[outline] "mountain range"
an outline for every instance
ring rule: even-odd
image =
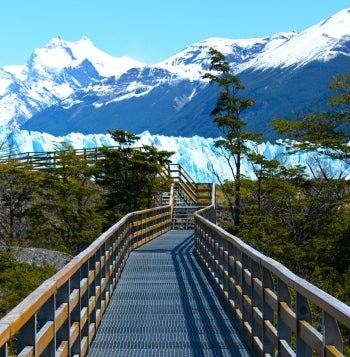
[[[234,73],[239,76],[246,88],[241,94],[254,99],[256,104],[245,116],[249,129],[263,132],[266,139],[275,139],[276,135],[270,125],[272,118],[276,116],[292,119],[302,114],[324,109],[331,93],[328,87],[333,75],[349,73],[350,65],[350,9],[345,9],[302,32],[279,33],[266,38],[238,39],[211,38],[194,44],[164,61],[154,64],[145,64],[128,57],[115,58],[95,47],[86,36],[75,42],[70,42],[55,37],[43,48],[35,49],[26,64],[18,66],[5,66],[0,69],[0,125],[17,124],[23,129],[41,131],[56,135],[65,135],[71,132],[92,133],[105,133],[109,129],[120,128],[137,133],[147,130],[153,134],[189,136],[217,137],[220,133],[212,121],[210,113],[216,101],[218,88],[209,85],[202,77],[209,69],[210,59],[208,53],[210,46],[226,55]]]

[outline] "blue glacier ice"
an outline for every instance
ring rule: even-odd
[[[153,135],[146,131],[139,135],[141,139],[134,145],[154,145],[160,149],[174,152],[171,158],[173,162],[181,164],[196,182],[217,182],[232,178],[230,168],[225,158],[214,145],[216,139],[197,136],[189,137],[176,137],[160,135]],[[65,136],[56,137],[46,133],[22,130],[16,128],[0,127],[0,150],[2,157],[9,154],[14,155],[26,152],[37,152],[61,150],[67,145],[75,149],[115,146],[115,142],[109,134],[91,134],[71,133]],[[348,177],[350,173],[350,167],[343,162],[314,154],[306,153],[288,154],[287,149],[280,140],[274,143],[266,142],[251,147],[253,150],[269,159],[277,159],[287,166],[305,165],[309,174],[318,175],[321,168],[334,177]],[[243,160],[242,171],[246,177],[254,179],[255,177],[252,165],[247,160]]]

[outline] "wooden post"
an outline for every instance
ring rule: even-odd
[[[262,282],[262,271],[260,265],[256,261],[252,261],[251,271],[252,277],[251,282],[252,280],[252,307],[253,311],[252,322],[252,335],[258,337],[261,342],[262,340],[262,335],[261,320],[259,324],[259,317],[257,314],[256,308],[261,313],[263,309],[262,296],[262,291],[257,291],[258,287],[258,283],[256,281]]]
[[[236,313],[238,313],[238,319],[240,322],[240,328],[243,329],[243,289],[242,285],[243,279],[243,272],[242,255],[242,251],[238,249],[235,249],[235,273],[236,295],[236,303],[235,305],[236,309]]]
[[[80,323],[81,301],[80,287],[81,277],[81,269],[78,269],[76,273],[71,277],[70,282],[70,294],[74,293],[74,291],[78,291],[78,300],[76,305],[74,308],[70,306],[70,330],[74,325],[79,327],[74,327],[79,329],[78,333],[78,337],[76,341],[72,341],[70,336],[69,348],[71,355],[77,354],[80,355],[80,351],[81,347],[80,340],[81,335],[80,332]]]
[[[331,345],[337,348],[337,350],[343,353],[343,342],[342,338],[337,321],[331,316],[326,312],[324,310],[323,315],[323,336],[324,342],[323,340],[324,347]]]
[[[274,326],[274,311],[267,302],[265,289],[269,289],[273,291],[274,290],[274,286],[272,278],[270,271],[263,267],[263,282],[262,286],[263,292],[262,290],[263,298],[263,352],[271,354],[273,357],[275,353],[275,347],[271,340],[268,337],[267,326],[266,322]]]
[[[228,295],[228,299],[232,301],[234,304],[235,307],[236,305],[236,301],[235,276],[236,276],[235,272],[234,247],[232,244],[228,244],[228,278],[229,282]]]
[[[287,285],[280,279],[278,279],[278,286],[277,284],[278,292],[277,296],[278,298],[278,340],[285,340],[288,345],[291,346],[291,331],[287,324],[285,324],[282,318],[281,319],[280,302],[284,302],[289,306],[287,307],[291,307],[291,298],[289,290]]]
[[[242,298],[243,296],[242,303],[243,310],[244,332],[245,332],[250,345],[252,345],[252,336],[251,331],[248,331],[248,324],[251,328],[252,324],[252,300],[251,302],[252,294],[252,273],[251,275],[252,266],[251,259],[244,253],[242,253]],[[247,282],[250,273],[250,283]]]
[[[49,357],[55,355],[56,345],[55,320],[56,302],[56,297],[54,293],[40,309],[38,313],[37,314],[37,324],[39,328],[43,327],[47,322],[52,322],[53,326],[54,335],[52,340],[48,343],[48,345],[45,349],[40,356],[45,357]]]
[[[70,298],[70,279],[68,279],[58,290],[56,294],[56,308],[61,308],[59,307],[63,304],[67,304],[67,317],[60,328],[59,329],[56,325],[55,327],[56,341],[56,345],[59,346],[63,341],[67,341],[69,347],[70,338],[69,340],[70,334],[70,330],[71,322],[69,310],[70,302],[69,296]]]
[[[37,319],[37,316],[38,315],[34,314],[33,315],[28,321],[19,331],[18,336],[16,340],[16,343],[17,353],[20,353],[25,347],[29,346],[33,347],[34,353],[35,355],[36,343]]]
[[[308,323],[312,324],[312,318],[310,308],[308,301],[304,296],[297,292],[296,301],[296,306],[297,328],[297,356],[310,357],[312,356],[312,350],[302,338],[300,337],[299,332],[299,321],[303,320],[308,322]]]
[[[0,348],[0,357],[8,357],[8,347],[7,343],[4,343],[6,344],[1,347]]]

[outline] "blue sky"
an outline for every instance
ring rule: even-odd
[[[27,61],[33,49],[44,46],[51,38],[59,36],[67,41],[76,41],[85,35],[91,39],[97,47],[114,56],[127,55],[147,63],[153,63],[163,60],[195,42],[211,37],[246,38],[268,36],[277,32],[296,30],[301,31],[345,8],[350,7],[350,0],[245,0],[241,1],[229,0],[220,1],[206,0],[61,0],[54,1],[46,0],[2,0],[0,10],[0,66],[12,64],[22,64]]]

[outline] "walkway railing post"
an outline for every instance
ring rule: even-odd
[[[89,288],[89,259],[83,265],[81,269],[81,273],[80,304],[80,316],[79,320],[80,324],[80,338],[79,336],[80,344],[80,352],[82,349],[86,351],[88,347],[88,342],[85,338],[83,341],[84,336],[89,336],[88,321],[88,312],[89,292],[88,294]]]
[[[212,237],[212,233],[208,230],[210,229],[205,228],[207,240],[207,256],[209,256],[209,267],[211,271],[212,276],[216,275],[215,274],[215,257],[214,244],[214,240]]]
[[[229,245],[227,241],[226,240],[222,240],[223,252],[223,286],[224,294],[226,298],[229,296]]]
[[[88,331],[89,345],[90,345],[92,338],[95,333],[96,327],[96,277],[97,279],[96,272],[96,254],[92,254],[94,255],[89,259],[89,276],[88,299]],[[94,331],[89,330],[91,329],[92,327]]]
[[[263,298],[263,308],[262,312],[263,318],[263,349],[265,353],[269,353],[273,356],[275,352],[274,344],[272,335],[275,324],[274,323],[274,310],[270,305],[271,301],[270,297],[274,289],[273,281],[270,273],[267,269],[263,268],[262,294]]]
[[[235,247],[234,251],[235,265],[235,278],[236,286],[235,284],[236,290],[236,299],[235,303],[236,309],[236,315],[238,318],[239,324],[242,331],[243,329],[243,296],[242,283],[243,279],[242,278],[243,274],[242,265],[242,253],[240,250]]]
[[[81,271],[79,268],[76,273],[72,277],[70,280],[71,284],[70,289],[71,289],[70,294],[70,319],[71,325],[70,330],[69,345],[69,349],[72,354],[80,354],[80,323],[81,301],[80,283],[81,279]]]
[[[299,325],[299,322],[312,324],[312,317],[309,304],[307,300],[304,296],[299,293],[297,293],[296,298],[296,309],[297,325]],[[308,357],[312,357],[312,351],[309,345],[305,342],[303,338],[301,338],[302,334],[303,333],[299,333],[297,339],[297,355]]]
[[[261,285],[262,279],[262,271],[261,267],[257,262],[252,260],[252,269],[251,271],[252,277],[251,281],[252,285],[252,290],[251,288],[252,294],[252,325],[253,349],[259,349],[259,344],[262,339],[262,318],[261,313],[263,305],[262,300],[262,289]]]
[[[56,297],[54,293],[40,309],[37,314],[37,324],[39,329],[44,327],[43,331],[53,336],[50,342],[45,343],[45,339],[41,345],[36,345],[36,354],[42,356],[46,357],[54,356],[56,349],[55,326]]]
[[[252,293],[251,288],[252,290],[252,283],[251,278],[252,280],[251,270],[252,272],[251,260],[244,252],[242,255],[242,298],[243,296],[242,302],[243,312],[244,330],[250,345],[252,345],[252,331],[250,331],[252,324],[252,303],[251,299]]]
[[[235,277],[235,266],[234,249],[232,245],[228,245],[228,278],[229,282],[228,295],[229,302],[235,307],[236,307],[236,290],[235,286],[236,282]]]
[[[0,357],[7,357],[8,355],[8,346],[6,342],[1,348],[0,346]]]
[[[343,354],[343,342],[342,338],[337,321],[331,316],[326,312],[324,312],[323,317],[324,341],[323,339],[324,351],[324,352],[326,356],[328,352],[330,356],[331,355],[332,349],[329,345],[335,346],[337,350],[342,352]]]
[[[215,268],[214,273],[215,271],[215,277],[220,287],[222,286],[223,276],[220,264],[221,260],[220,248],[219,239],[216,237],[214,236],[216,235],[215,232],[212,235],[212,242],[214,253],[214,264]]]
[[[37,320],[37,316],[35,313],[28,321],[20,330],[16,340],[16,346],[17,352],[22,351],[25,349],[29,352],[30,350],[34,353],[32,354],[35,355],[36,342]],[[31,347],[26,347],[29,346]]]
[[[277,292],[278,304],[278,332],[277,330],[279,340],[285,341],[284,348],[288,348],[287,345],[291,346],[291,330],[282,318],[282,307],[284,307],[283,312],[290,308],[291,311],[291,296],[287,285],[280,279],[278,279],[277,284],[278,294]],[[280,348],[278,346],[279,351],[277,352],[281,353]]]
[[[94,255],[95,257],[95,268],[96,272],[95,277],[96,275],[95,282],[95,289],[96,299],[95,314],[96,326],[95,325],[96,331],[99,325],[102,313],[102,295],[101,288],[102,278],[102,274],[100,265],[101,257],[101,252],[98,248]]]
[[[56,305],[59,310],[60,314],[57,315],[60,316],[59,321],[60,326],[55,325],[56,337],[56,345],[59,346],[67,341],[66,349],[69,350],[70,346],[69,347],[70,328],[71,324],[70,313],[69,314],[70,308],[70,279],[68,279],[58,290],[56,294]]]

